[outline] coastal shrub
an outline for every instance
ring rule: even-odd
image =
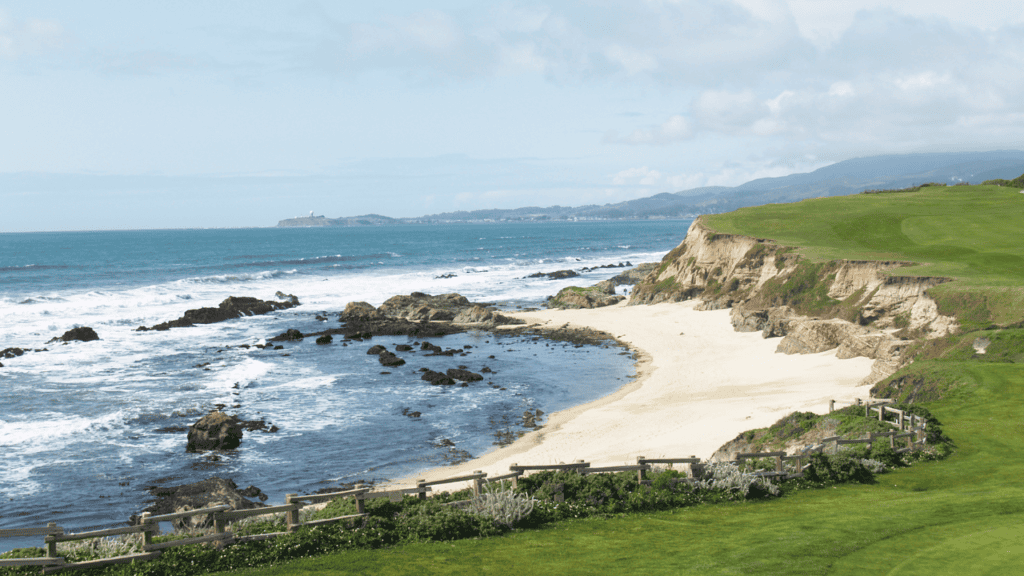
[[[823,454],[815,454],[810,457],[810,465],[804,474],[804,481],[817,485],[824,486],[846,483],[857,483],[868,484],[874,482],[874,475],[862,462],[862,457],[852,450],[829,455]]]
[[[449,506],[430,498],[420,505],[411,507],[395,516],[395,527],[403,541],[442,541],[476,537],[483,537],[501,534],[506,528],[493,520],[461,509],[455,506]]]

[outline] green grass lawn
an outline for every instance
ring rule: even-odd
[[[957,452],[944,461],[922,463],[877,477],[877,483],[797,492],[776,500],[710,505],[665,512],[562,523],[491,539],[409,545],[381,551],[354,551],[301,560],[244,574],[706,574],[1009,574],[1021,572],[1024,559],[1024,364],[1016,363],[1020,355],[1007,353],[1004,362],[983,362],[956,353],[930,361],[935,370],[967,374],[974,385],[949,391],[942,400],[927,404],[957,446]],[[989,321],[1018,321],[1024,314],[1024,243],[1019,242],[1024,225],[1024,197],[1017,190],[990,186],[926,188],[918,192],[852,196],[746,209],[706,219],[717,231],[765,237],[796,247],[815,261],[837,258],[910,260],[925,263],[900,273],[950,276],[958,279],[939,288],[950,294],[982,294]]]

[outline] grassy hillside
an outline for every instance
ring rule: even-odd
[[[718,231],[773,239],[784,245],[798,246],[802,255],[814,261],[839,259],[894,260],[914,261],[921,264],[897,270],[899,275],[940,276],[956,279],[929,292],[939,303],[941,313],[956,315],[967,329],[1019,323],[1024,317],[1024,244],[1020,240],[1024,225],[1024,196],[1017,187],[987,186],[930,186],[911,191],[891,192],[822,199],[741,209],[731,213],[703,217],[706,225]]]

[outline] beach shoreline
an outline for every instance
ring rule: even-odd
[[[763,339],[760,333],[734,332],[728,310],[694,311],[697,300],[628,307],[625,303],[595,309],[547,310],[513,314],[540,331],[565,328],[588,329],[606,332],[637,355],[636,376],[610,395],[548,415],[541,429],[529,432],[511,444],[459,465],[433,468],[391,483],[407,487],[420,479],[431,481],[482,471],[493,477],[507,473],[510,464],[531,465],[566,463],[581,459],[596,465],[635,464],[637,457],[709,457],[721,446],[746,430],[769,426],[792,411],[826,412],[831,398],[843,403],[868,396],[869,388],[858,384],[870,373],[873,360],[867,358],[837,359],[834,350],[814,354],[790,355],[774,352],[779,339]]]

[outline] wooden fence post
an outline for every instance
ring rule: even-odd
[[[644,470],[640,469],[637,472],[637,477],[638,485],[642,485],[644,480]],[[645,456],[637,456],[637,464],[638,466],[642,465],[645,458]]]
[[[151,512],[145,512],[140,515],[139,524],[145,527],[145,529],[142,533],[143,537],[143,544],[144,548],[152,544],[153,531],[151,530],[149,518],[151,517]]]
[[[287,530],[291,532],[297,529],[300,521],[299,508],[294,509],[296,510],[291,510],[286,513],[286,520]],[[296,500],[299,494],[293,493],[290,494],[286,494],[285,499],[285,504],[297,504]]]
[[[830,413],[834,412],[835,405],[835,401],[833,398],[829,403],[829,413]]]
[[[894,431],[889,433],[890,441],[890,446],[894,451],[895,449],[895,440],[896,432]]]
[[[357,511],[358,514],[365,514],[365,504],[364,499],[365,493],[362,494],[357,494],[353,496],[355,499]],[[354,487],[359,488],[364,488],[364,484],[358,484]]]
[[[57,558],[57,542],[54,540],[47,542],[47,557],[52,558]],[[55,528],[57,523],[51,522],[47,524],[47,528]]]
[[[879,407],[879,421],[884,421],[884,416],[886,407],[884,404],[880,404]]]
[[[512,477],[512,486],[513,490],[519,489],[518,488],[518,481],[519,475],[517,475]],[[518,464],[513,462],[510,466],[510,472],[514,471],[512,469],[518,466]]]
[[[870,417],[870,412],[871,408],[870,403],[865,403],[865,417]]]
[[[426,498],[426,493],[425,489],[426,479],[416,479],[417,488],[421,490],[417,495],[418,499],[425,500]]]
[[[578,474],[585,475],[584,468],[586,467],[582,466],[580,466],[576,468],[575,469]],[[585,460],[581,459],[578,459],[574,462],[577,464],[584,464]]]
[[[781,456],[775,456],[776,464],[776,472],[778,473],[782,473],[783,471],[783,461]]]
[[[479,497],[481,493],[481,486],[482,480],[479,478],[475,478],[473,481],[473,488],[474,496]],[[475,474],[482,474],[483,471],[477,470],[472,473]]]

